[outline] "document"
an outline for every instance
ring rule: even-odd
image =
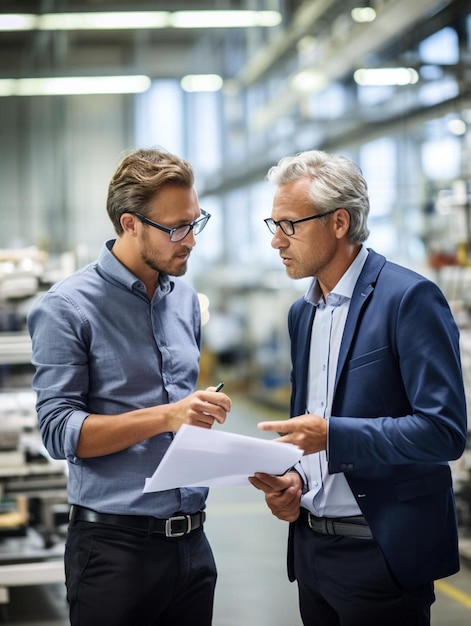
[[[146,478],[144,492],[152,492],[188,486],[238,486],[249,485],[248,477],[257,472],[262,472],[281,476],[301,459],[303,451],[294,445],[281,443],[275,441],[232,433],[215,429],[208,429],[184,424],[176,434],[174,439],[152,477]]]

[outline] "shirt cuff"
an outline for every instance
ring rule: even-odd
[[[64,446],[65,457],[68,459],[75,459],[81,430],[84,420],[91,414],[84,411],[73,411],[68,418],[67,422]]]

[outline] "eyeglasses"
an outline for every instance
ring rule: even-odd
[[[287,220],[275,221],[271,218],[264,219],[265,223],[272,234],[276,234],[276,228],[280,227],[283,233],[288,236],[291,236],[295,234],[295,226],[293,225],[303,222],[320,218],[331,214],[338,210],[338,208],[332,210],[304,218],[302,218],[295,220]]]
[[[168,228],[149,219],[138,212],[128,212],[137,217],[142,222],[165,232],[168,233],[171,242],[178,242],[182,240],[193,230],[194,234],[195,235],[199,234],[205,227],[211,216],[210,214],[201,209],[200,209],[202,216],[203,216],[193,222],[192,223],[173,228]]]

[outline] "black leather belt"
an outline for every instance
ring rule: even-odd
[[[364,517],[360,516],[356,516],[339,518],[317,517],[307,510],[302,508],[300,518],[315,532],[327,535],[336,536],[343,536],[356,538],[369,539],[373,538],[371,531]]]
[[[71,523],[78,521],[84,521],[94,523],[98,523],[116,526],[127,529],[144,531],[149,534],[156,533],[165,535],[167,537],[181,537],[203,526],[206,516],[204,510],[192,515],[180,514],[176,515],[167,519],[156,518],[151,516],[141,516],[109,514],[101,513],[76,505],[72,505],[70,511],[69,518]]]

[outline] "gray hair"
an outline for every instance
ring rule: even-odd
[[[311,179],[309,197],[317,212],[325,212],[338,208],[343,208],[347,210],[350,216],[350,226],[347,237],[349,242],[353,244],[362,244],[368,237],[367,219],[369,212],[369,201],[367,185],[359,167],[347,158],[320,151],[313,150],[282,158],[277,165],[270,168],[267,174],[267,180],[279,186],[307,177]]]

